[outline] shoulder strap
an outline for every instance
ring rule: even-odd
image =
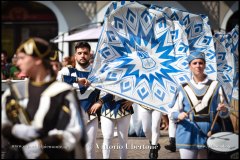
[[[209,100],[212,96],[216,90],[217,87],[219,83],[217,82],[219,81],[212,81],[212,83],[211,83],[209,88],[205,95],[204,96],[202,100],[202,106],[207,106]]]
[[[50,103],[47,97],[53,97],[65,91],[71,90],[72,88],[72,86],[67,84],[67,83],[56,81],[55,81],[47,87],[43,92],[41,95],[41,99],[45,101],[43,102],[45,103],[40,103],[44,101],[41,101],[40,99],[39,107],[36,113],[32,122],[32,125],[36,127],[37,128],[42,128],[43,126],[43,122],[46,115],[50,108],[50,105],[46,105],[46,103]],[[58,106],[58,102],[54,102],[57,103],[53,105]],[[60,108],[59,108],[57,109],[62,109]]]
[[[185,85],[183,88],[186,93],[188,96],[193,105],[194,106],[195,106],[199,103],[198,100],[198,99],[195,94],[191,87],[189,85]]]
[[[216,88],[219,83],[217,82],[219,81],[211,81],[211,83],[208,89],[201,102],[200,104],[199,101],[191,87],[188,85],[186,85],[183,87],[185,92],[186,92],[189,98],[193,105],[194,106],[196,106],[195,109],[196,112],[198,112],[202,110],[206,107],[207,107],[209,101],[215,91]]]

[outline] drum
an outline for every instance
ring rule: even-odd
[[[214,134],[207,139],[208,154],[208,158],[211,159],[238,159],[239,155],[238,151],[239,145],[238,135],[234,133],[230,132],[220,132]]]

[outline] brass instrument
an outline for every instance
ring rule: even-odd
[[[15,92],[12,85],[12,82],[9,80],[7,83],[9,86],[11,94],[12,97],[13,95],[13,100],[12,98],[8,104],[7,104],[6,108],[6,112],[8,117],[14,124],[18,123],[27,124],[25,125],[30,125],[31,123],[27,114],[24,108],[19,104],[19,100],[16,93]]]
[[[20,124],[31,125],[31,122],[27,113],[23,107],[19,104],[19,99],[14,89],[13,88],[11,80],[10,80],[6,82],[9,86],[10,92],[11,92],[11,96],[13,97],[7,105],[6,108],[6,112],[9,119],[15,124]],[[43,159],[47,159],[49,158],[47,154],[43,152],[42,152],[39,158]],[[41,142],[40,139],[39,141]]]

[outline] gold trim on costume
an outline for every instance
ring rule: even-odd
[[[176,146],[194,146],[201,147],[205,147],[205,145],[193,144],[176,144]]]
[[[62,106],[63,111],[67,113],[71,113],[70,112],[69,108],[64,105],[65,106]]]
[[[53,61],[57,59],[57,55],[58,53],[59,52],[55,51],[53,57],[49,57],[51,61],[52,60]]]
[[[46,84],[55,80],[54,76],[53,78],[52,76],[50,81],[49,81],[40,82],[30,81],[32,85],[37,86],[42,86]]]
[[[144,105],[140,105],[141,107],[150,111],[154,109],[148,107]]]

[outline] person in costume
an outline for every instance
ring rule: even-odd
[[[165,148],[166,149],[172,152],[176,152],[176,137],[175,139],[176,133],[176,121],[173,120],[170,116],[170,114],[168,114],[169,124],[168,132],[169,136],[169,144],[168,144],[164,146]],[[171,103],[168,105],[171,109],[174,105],[177,97],[177,93],[176,91],[173,101],[172,99],[172,103]]]
[[[66,158],[73,159],[75,154],[74,149],[78,142],[84,138],[85,127],[81,113],[82,111],[77,102],[76,92],[66,83],[55,81],[56,78],[51,66],[49,58],[54,51],[46,40],[37,37],[29,38],[20,45],[16,52],[18,60],[17,65],[24,74],[28,75],[29,79],[22,82],[12,84],[9,81],[9,88],[4,93],[2,97],[2,136],[9,141],[9,145],[4,156],[8,158],[20,159],[25,158],[29,159],[46,158]],[[86,80],[81,78],[81,82],[84,86]]]
[[[149,158],[152,159],[157,159],[158,157],[158,151],[159,151],[161,147],[159,143],[158,143],[160,136],[160,127],[162,114],[160,111],[152,109],[148,107],[144,106],[141,105],[140,110],[140,116],[143,117],[142,122],[143,131],[146,137],[149,141],[150,145]]]
[[[206,67],[205,54],[201,52],[193,52],[188,56],[187,60],[189,64],[189,67],[192,73],[192,79],[187,83],[181,84],[178,89],[176,101],[169,114],[169,117],[177,123],[176,134],[176,146],[179,150],[181,159],[204,159],[208,156],[206,147],[206,143],[208,136],[208,132],[215,133],[221,131],[221,124],[216,122],[212,130],[210,129],[215,117],[219,112],[219,117],[224,118],[229,116],[228,106],[227,100],[222,87],[218,81],[212,80],[203,72]]]
[[[85,148],[86,150],[86,158],[89,159],[95,159],[96,157],[96,141],[98,125],[98,118],[96,113],[90,113],[89,111],[92,106],[96,103],[97,103],[99,97],[100,91],[90,86],[85,86],[80,83],[79,84],[79,79],[83,78],[87,78],[92,68],[92,64],[90,62],[91,56],[90,51],[91,53],[91,46],[86,42],[77,42],[75,46],[75,55],[74,53],[76,64],[75,62],[75,67],[63,67],[61,71],[60,70],[58,76],[57,80],[63,81],[71,85],[75,88],[77,92],[80,105],[83,108],[84,112],[84,116],[87,120],[86,125],[87,139]]]
[[[170,118],[168,114],[169,122],[168,132],[169,134],[169,144],[168,144],[164,146],[165,148],[166,149],[172,152],[176,152],[176,141],[175,137],[176,131],[176,122],[175,122],[171,119]]]
[[[114,131],[116,125],[117,128],[117,134],[119,141],[118,145],[115,146],[115,148],[118,148],[120,153],[120,159],[127,159],[127,148],[128,133],[131,115],[132,114],[133,114],[132,102],[129,101],[114,95],[101,91],[100,98],[98,101],[90,110],[91,113],[95,113],[97,110],[101,108],[101,128],[103,136],[103,143],[102,147],[103,159],[109,159],[111,155],[111,151],[113,148],[112,142],[114,135]]]

